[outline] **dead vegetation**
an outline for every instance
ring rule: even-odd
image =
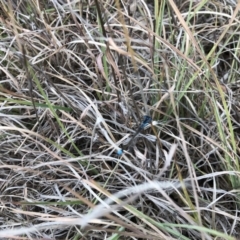
[[[239,25],[239,14],[240,2],[227,0],[212,1],[159,1],[117,0],[101,1],[20,0],[16,1],[1,1],[0,6],[0,199],[1,206],[0,221],[0,239],[208,239],[239,239],[240,234],[239,215],[239,169],[239,80]],[[131,141],[133,135],[145,115],[151,116],[153,122],[144,125],[144,129]]]

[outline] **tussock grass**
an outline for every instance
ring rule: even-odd
[[[1,1],[0,30],[0,199],[1,206],[0,223],[0,235],[2,239],[200,239],[240,239],[239,208],[240,204],[239,127],[239,46],[239,12],[240,4],[235,1],[118,1],[23,1]],[[150,115],[153,121],[129,144],[144,115]],[[117,154],[122,149],[124,154]]]

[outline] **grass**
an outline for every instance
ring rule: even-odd
[[[239,71],[240,67],[239,52],[239,15],[240,1],[172,1],[46,1],[22,1],[0,2],[0,201],[1,205],[0,224],[0,239],[187,239],[240,239],[240,222],[238,210],[240,205],[239,126]],[[133,141],[133,146],[128,143],[145,115],[151,116],[152,121]],[[117,154],[122,149],[124,154]]]

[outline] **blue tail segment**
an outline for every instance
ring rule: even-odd
[[[123,154],[123,150],[122,149],[118,149],[120,150],[117,150],[117,155],[120,156]]]

